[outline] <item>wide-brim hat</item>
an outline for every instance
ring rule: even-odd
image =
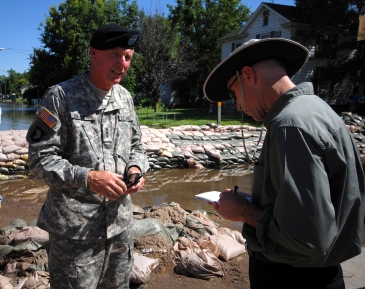
[[[306,47],[294,41],[282,38],[267,38],[265,39],[252,39],[243,44],[236,49],[225,59],[218,64],[212,71],[207,78],[203,87],[203,91],[205,96],[209,101],[218,102],[232,99],[230,98],[227,88],[227,82],[236,72],[241,70],[245,66],[249,66],[259,61],[267,59],[280,59],[285,67],[289,77],[291,77],[301,69],[309,57],[309,52]]]

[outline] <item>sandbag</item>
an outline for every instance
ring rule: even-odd
[[[14,226],[9,226],[11,225],[4,227],[0,230],[0,235],[9,235],[12,231],[16,230],[16,227]]]
[[[229,228],[225,227],[220,227],[222,228],[218,228],[219,233],[221,233],[226,234],[230,236],[234,239],[238,241],[239,243],[244,245],[246,244],[246,240],[242,235],[242,233],[236,230],[233,230]]]
[[[24,220],[20,219],[17,219],[13,220],[10,224],[10,226],[15,226],[16,228],[20,228],[26,226],[27,226],[27,224]]]
[[[213,253],[208,250],[201,250],[200,252],[194,253],[183,253],[181,260],[176,267],[175,270],[176,273],[187,276],[193,276],[197,278],[208,280],[215,276],[219,276],[220,277],[224,276],[221,264],[219,260]]]
[[[20,231],[16,229],[12,231],[8,234],[3,236],[0,236],[0,243],[3,245],[8,245],[12,243],[15,237],[15,235]]]
[[[199,220],[202,225],[203,225],[205,229],[210,235],[217,234],[218,232],[217,228],[219,225],[210,220],[207,216],[202,213],[198,211],[194,211],[189,215],[192,216],[198,220]]]
[[[134,252],[133,254],[134,258],[134,264],[132,272],[130,276],[130,282],[137,284],[142,284],[147,283],[150,277],[150,272],[151,274],[152,270],[158,266],[158,260],[147,257],[144,256],[138,253]]]
[[[34,219],[30,221],[29,226],[31,226],[36,227],[37,225],[37,219]]]
[[[182,257],[184,254],[185,253],[189,254],[191,253],[195,253],[201,250],[201,249],[197,243],[185,237],[179,237],[175,242],[173,246],[173,250],[175,254],[175,255],[178,259],[182,259]]]
[[[187,215],[186,220],[186,222],[185,226],[193,230],[203,236],[205,235],[206,231],[204,226],[200,221],[199,219],[192,215]]]
[[[6,156],[7,155],[0,152],[0,162],[5,162],[9,161],[8,157]],[[1,152],[2,150],[3,149],[0,150]]]
[[[217,258],[220,254],[220,252],[218,247],[213,241],[209,240],[203,240],[199,243],[198,243],[201,248],[203,249],[207,249],[210,250]]]
[[[0,259],[1,259],[13,250],[14,247],[9,245],[0,245]]]
[[[12,153],[16,151],[21,149],[21,147],[14,144],[10,144],[6,146],[4,146],[4,144],[2,149],[4,154],[7,154]]]
[[[42,245],[33,240],[29,240],[15,246],[13,249],[15,252],[22,253],[26,251],[36,251],[42,248]]]
[[[171,236],[173,241],[175,241],[178,237],[182,235],[186,236],[187,235],[185,231],[184,225],[182,224],[173,225],[171,224],[168,224],[164,225],[166,229],[169,233]]]
[[[209,239],[215,243],[218,247],[220,251],[220,255],[219,256],[225,261],[227,261],[240,255],[246,252],[246,248],[245,245],[241,244],[230,236],[226,234],[215,234],[217,235],[213,235],[209,236]]]
[[[11,279],[7,277],[0,275],[0,288],[3,289],[14,289],[13,285],[10,283]]]
[[[147,218],[139,220],[138,220],[133,223],[134,237],[137,238],[142,238],[146,236],[157,234],[159,234],[164,237],[166,238],[172,243],[174,242],[173,238],[162,222],[157,219]]]
[[[24,220],[20,219],[14,219],[8,226],[4,227],[0,230],[0,235],[6,235],[10,234],[10,233],[18,228],[23,228],[21,227],[27,226],[27,224]]]
[[[17,288],[26,289],[31,289],[36,288],[38,289],[47,288],[49,283],[49,274],[48,272],[40,271],[35,271],[32,276],[26,278],[24,281],[23,285],[20,287],[19,288],[19,283]]]
[[[35,241],[43,246],[47,244],[49,240],[49,233],[39,228],[40,227],[25,226],[15,235],[14,240],[15,245],[31,239]]]

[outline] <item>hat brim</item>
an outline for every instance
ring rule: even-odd
[[[241,70],[245,66],[249,66],[259,61],[266,59],[280,59],[283,63],[286,69],[288,77],[291,77],[303,67],[309,56],[309,52],[306,47],[294,41],[282,38],[269,38],[242,45],[235,50],[225,59],[215,67],[207,78],[203,87],[203,91],[205,96],[209,101],[218,102],[232,99],[227,92],[227,82],[236,72]]]

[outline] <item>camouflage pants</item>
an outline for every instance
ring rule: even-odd
[[[109,239],[85,240],[60,239],[50,235],[50,242],[47,250],[49,266],[51,288],[54,289],[95,289],[102,289],[106,288],[111,289],[128,289],[130,276],[133,266],[133,233],[130,228],[121,234]]]

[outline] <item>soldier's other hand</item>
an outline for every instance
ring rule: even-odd
[[[129,193],[125,184],[122,179],[123,175],[116,174],[109,171],[99,171],[91,170],[88,174],[87,183],[89,188],[94,192],[101,195],[106,196],[109,200],[113,201],[117,199],[121,196]]]

